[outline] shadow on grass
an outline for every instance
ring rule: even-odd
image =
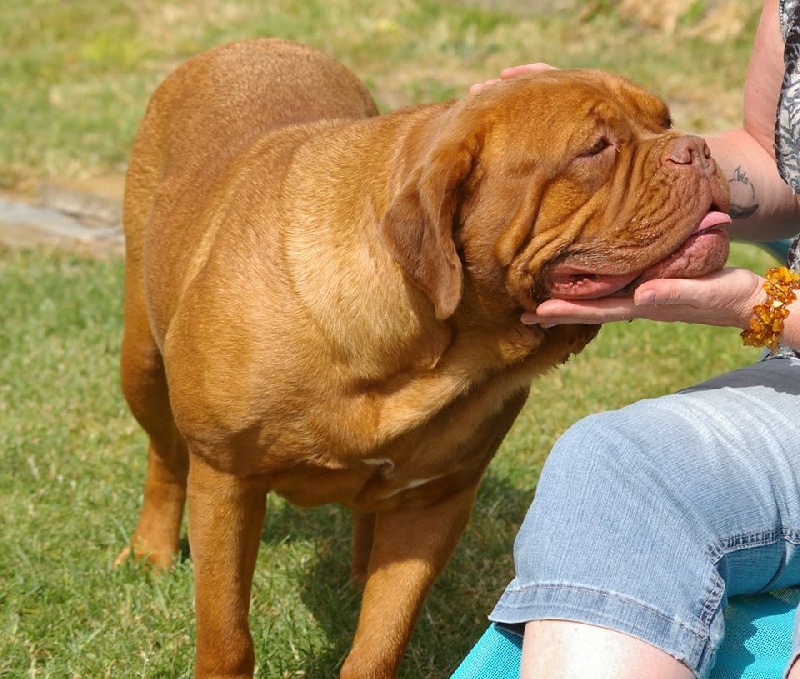
[[[513,574],[512,548],[514,537],[531,499],[532,492],[522,492],[506,481],[489,474],[483,483],[470,522],[452,559],[430,593],[403,662],[400,677],[440,679],[448,678],[487,626],[487,614]],[[296,541],[310,541],[314,546],[314,557],[298,579],[301,599],[327,638],[324,649],[309,656],[303,670],[305,679],[330,679],[339,669],[351,646],[359,613],[360,593],[348,580],[352,533],[349,512],[339,507],[327,506],[310,510],[297,509],[286,503],[272,503],[267,513],[262,539],[266,550]]]

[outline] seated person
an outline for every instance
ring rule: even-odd
[[[536,496],[515,542],[516,574],[490,616],[495,622],[524,632],[521,677],[551,679],[678,679],[708,676],[724,633],[723,610],[729,596],[800,584],[800,352],[800,302],[791,301],[799,277],[784,269],[774,285],[749,270],[730,268],[697,280],[650,280],[636,289],[634,298],[587,301],[549,300],[522,318],[527,324],[600,323],[634,318],[740,327],[747,344],[770,347],[769,355],[757,363],[677,393],[586,418],[570,428],[555,445],[543,469]],[[732,184],[732,238],[758,241],[787,237],[799,222],[800,167],[800,0],[765,0],[745,84],[744,126],[707,139],[713,155]],[[770,322],[750,330],[755,307],[767,302],[790,312],[783,320],[773,306],[764,311]],[[796,240],[789,253],[789,268],[798,270],[800,248]],[[507,70],[503,78],[546,67],[533,65]],[[791,679],[800,679],[800,662],[786,669]],[[792,662],[800,647],[797,632]]]

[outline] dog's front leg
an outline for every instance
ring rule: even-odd
[[[218,471],[196,455],[192,455],[188,483],[190,542],[195,576],[196,654],[195,676],[199,679],[241,679],[253,677],[254,669],[254,650],[248,622],[251,588],[264,517],[267,486],[263,479],[246,479]]]
[[[453,495],[431,507],[377,514],[374,538],[358,626],[353,647],[340,672],[340,679],[390,679],[396,677],[398,668],[429,589],[451,556],[467,522],[477,489],[477,484]]]

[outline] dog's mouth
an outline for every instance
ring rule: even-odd
[[[644,281],[656,278],[694,278],[721,269],[727,260],[729,249],[729,238],[722,225],[732,222],[729,215],[716,209],[712,206],[684,241],[668,256],[643,270],[626,274],[603,274],[579,269],[567,263],[555,264],[548,273],[546,286],[550,297],[565,299],[594,299],[610,296],[629,296],[635,288]]]

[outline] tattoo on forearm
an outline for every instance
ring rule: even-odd
[[[729,180],[729,184],[731,192],[731,202],[729,213],[732,219],[743,219],[749,217],[755,213],[759,207],[759,203],[755,202],[755,187],[740,165],[734,171],[733,177]]]
[[[730,204],[729,215],[732,219],[744,219],[751,216],[757,210],[759,206],[757,204],[755,205],[744,207],[733,204]]]

